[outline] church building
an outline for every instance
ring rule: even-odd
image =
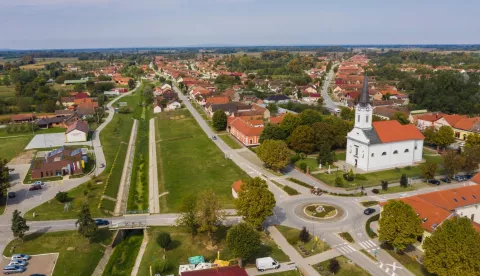
[[[368,81],[368,77],[365,76],[362,90],[359,101],[355,108],[355,121],[354,128],[347,135],[346,163],[367,172],[411,165],[422,160],[424,135],[413,125],[402,125],[395,120],[372,122],[373,109],[369,102]]]

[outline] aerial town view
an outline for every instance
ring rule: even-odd
[[[480,38],[479,2],[469,1],[405,1],[221,0],[77,0],[1,0],[0,9],[0,185],[0,261],[3,274],[39,276],[237,276],[256,275],[287,276],[480,276]]]

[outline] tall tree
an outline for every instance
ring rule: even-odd
[[[469,172],[473,172],[473,171],[477,170],[480,162],[480,145],[476,146],[466,146],[464,149],[463,155],[464,159],[463,169]]]
[[[294,150],[298,152],[306,153],[310,153],[314,151],[315,147],[315,134],[313,130],[310,126],[304,125],[296,127],[288,139],[290,147]]]
[[[406,188],[408,185],[408,181],[407,176],[404,172],[401,176],[400,182],[400,186]]]
[[[349,108],[345,107],[342,107],[340,113],[340,118],[342,118],[344,120],[350,121],[354,121],[355,111]]]
[[[322,120],[322,115],[320,112],[310,109],[306,109],[299,114],[300,120],[300,124],[302,125],[306,125],[310,126],[315,123],[321,122]]]
[[[198,227],[199,227],[197,222],[196,219],[196,212],[197,198],[195,194],[190,194],[188,195],[182,199],[182,202],[180,208],[181,213],[177,220],[177,225],[183,226],[187,228],[190,233],[191,233],[192,237],[197,234]]]
[[[239,258],[239,265],[242,266],[242,260],[247,260],[254,256],[258,252],[260,248],[261,243],[260,238],[260,234],[251,226],[245,223],[239,223],[228,230],[226,239],[228,248],[230,249],[235,257]]]
[[[12,169],[10,169],[7,165],[8,161],[5,159],[0,159],[0,197],[4,196],[9,188],[10,188],[9,177],[9,173],[14,170]]]
[[[264,162],[266,167],[276,171],[281,169],[288,165],[291,156],[290,151],[284,141],[276,140],[266,140],[257,148],[256,152],[259,158]]]
[[[94,220],[91,215],[88,204],[83,204],[82,207],[81,211],[77,220],[75,224],[78,229],[77,228],[78,233],[85,237],[86,238],[91,242],[91,238],[93,237],[96,232],[98,228]]]
[[[310,234],[308,230],[307,230],[305,226],[303,226],[303,227],[299,234],[299,239],[304,243],[308,242],[310,239]]]
[[[259,139],[260,144],[261,143],[266,140],[284,140],[286,137],[284,130],[278,125],[274,124],[267,124],[264,128]]]
[[[218,227],[224,219],[224,214],[220,211],[221,207],[215,194],[212,189],[207,191],[203,191],[199,196],[196,206],[196,220],[199,226],[198,231],[207,233],[210,241],[210,245],[213,246],[213,234],[217,231]]]
[[[434,143],[439,146],[443,148],[444,148],[451,144],[455,141],[454,132],[452,128],[448,126],[441,126],[436,133],[434,137]]]
[[[471,134],[467,136],[466,141],[466,146],[480,146],[480,135],[478,134]]]
[[[435,175],[437,170],[438,165],[433,160],[429,159],[428,159],[423,163],[419,166],[422,176],[426,179],[430,179],[434,178]]]
[[[435,142],[436,129],[433,127],[427,127],[423,132],[423,134],[425,138],[425,143],[430,144],[434,144]]]
[[[287,136],[289,136],[297,126],[299,126],[301,121],[298,115],[293,114],[291,113],[287,113],[280,124],[280,128],[282,128]]]
[[[167,248],[171,245],[172,240],[170,234],[167,232],[161,232],[157,235],[157,239],[156,240],[159,246],[163,249],[165,254]]]
[[[266,218],[272,215],[276,202],[273,193],[269,191],[265,180],[258,177],[245,180],[238,195],[238,199],[235,200],[235,204],[238,214],[249,224],[258,229],[259,229]]]
[[[217,131],[224,130],[226,129],[227,125],[227,117],[224,111],[222,110],[218,110],[214,112],[212,119],[213,126]]]
[[[397,120],[400,124],[405,125],[410,124],[410,122],[408,118],[408,116],[401,112],[395,112],[392,119],[395,120]]]
[[[443,165],[448,176],[452,177],[458,173],[463,167],[465,162],[465,160],[462,155],[456,153],[458,152],[452,150],[448,150],[443,156]]]
[[[435,230],[431,236],[426,238],[423,245],[425,252],[423,263],[425,267],[429,272],[439,276],[460,275],[471,276],[478,275],[480,268],[480,234],[473,228],[470,220],[465,217],[460,218],[454,217],[451,219],[447,219]]]
[[[135,81],[132,79],[131,78],[128,82],[128,86],[130,90],[131,90],[135,88]]]
[[[421,226],[421,221],[416,214],[411,206],[401,201],[396,200],[392,200],[387,202],[387,203],[383,208],[382,214],[379,221],[379,239],[387,242],[393,246],[397,250],[404,250],[406,246],[415,243],[418,237],[423,234],[423,230]]]
[[[14,210],[12,218],[12,222],[11,229],[13,233],[14,237],[19,238],[23,241],[24,236],[27,231],[29,231],[30,227],[26,224],[26,220],[21,216],[21,212],[17,210]]]

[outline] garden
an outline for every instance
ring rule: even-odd
[[[313,268],[316,270],[322,275],[328,276],[332,275],[343,276],[353,276],[351,275],[360,276],[369,276],[370,274],[347,258],[343,256],[339,256],[329,260],[313,265]]]
[[[311,216],[317,218],[325,218],[323,219],[331,218],[337,215],[337,211],[335,207],[329,205],[321,204],[310,204],[304,208],[304,212],[309,216]]]
[[[281,225],[277,225],[276,227],[281,233],[285,238],[289,244],[293,246],[298,252],[298,253],[304,257],[307,257],[321,253],[330,249],[330,246],[326,243],[319,239],[314,234],[311,234],[305,229],[300,230],[293,228]]]

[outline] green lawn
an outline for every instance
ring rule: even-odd
[[[187,109],[170,112],[159,113],[156,120],[157,136],[157,158],[159,178],[159,193],[168,192],[169,194],[160,198],[160,209],[164,212],[174,212],[178,211],[182,198],[189,193],[196,194],[204,190],[213,189],[223,207],[228,208],[233,207],[233,199],[231,193],[231,186],[235,180],[248,178],[245,172],[230,160],[225,158],[223,154],[210,138],[206,136]]]
[[[357,175],[357,180],[349,182],[344,180],[344,185],[345,189],[358,188],[362,186],[366,187],[377,186],[381,185],[381,181],[384,180],[388,181],[390,183],[399,183],[402,173],[404,173],[409,177],[414,177],[419,178],[421,174],[419,166],[413,166],[409,168],[411,169],[403,168],[380,171],[362,174]],[[329,174],[323,173],[318,174],[314,174],[313,176],[326,184],[331,186],[335,186],[335,179],[337,175],[336,173]],[[342,172],[338,172],[338,176],[342,177]],[[361,179],[358,177],[360,175]]]
[[[15,86],[13,85],[8,86],[0,85],[0,98],[15,97]]]
[[[434,274],[429,273],[422,264],[421,264],[413,259],[409,256],[405,254],[399,254],[395,253],[392,247],[387,244],[383,244],[381,247],[394,258],[416,276],[431,276]]]
[[[102,256],[105,249],[104,245],[109,245],[112,240],[113,232],[103,229],[98,231],[96,236],[91,244],[85,239],[74,231],[51,232],[45,233],[35,233],[26,236],[24,242],[17,240],[10,242],[4,250],[3,254],[8,257],[15,253],[23,253],[33,255],[35,254],[60,253],[52,276],[68,275],[85,276],[91,276]],[[12,254],[10,250],[13,246],[16,246]]]
[[[218,135],[230,148],[235,149],[241,149],[242,147],[232,136],[227,134],[222,134],[224,135]]]
[[[143,238],[143,233],[138,234],[130,235],[123,241],[115,247],[113,252],[104,270],[102,275],[108,276],[109,275],[124,276],[131,275]]]
[[[269,276],[300,276],[302,275],[299,271],[295,270],[291,270],[289,271],[273,273],[268,273]]]
[[[300,168],[300,164],[303,163],[304,163],[308,166],[310,171],[314,171],[319,169],[319,165],[316,159],[314,158],[304,158],[306,159],[301,159],[295,162],[295,166],[298,168]]]
[[[161,275],[178,274],[178,266],[182,264],[188,264],[188,257],[202,255],[207,262],[214,262],[217,257],[217,251],[220,251],[220,258],[223,260],[235,260],[226,246],[225,241],[227,228],[222,227],[218,230],[215,236],[215,243],[216,249],[209,250],[205,248],[209,242],[205,234],[199,234],[192,238],[190,234],[183,227],[148,227],[149,241],[142,259],[138,275],[141,276],[150,276],[149,267],[153,267],[163,259],[163,250],[156,241],[156,238],[160,232],[169,232],[172,238],[172,243],[166,254],[167,269],[161,273]],[[260,251],[252,259],[243,264],[249,266],[254,266],[255,258],[270,256],[280,262],[285,262],[290,260],[277,245],[269,237],[262,235],[262,245]]]
[[[293,247],[304,257],[312,256],[319,253],[329,250],[330,246],[326,243],[319,239],[317,240],[312,236],[308,242],[304,243],[299,239],[300,230],[293,228],[281,225],[277,225],[276,227]],[[307,250],[310,255],[306,255],[301,249],[300,246],[304,248],[306,253]]]
[[[9,161],[24,151],[24,149],[28,144],[33,136],[29,135],[27,136],[18,137],[12,138],[0,138],[0,151],[2,155],[2,158],[6,159]]]
[[[340,266],[340,270],[334,275],[341,276],[365,276],[372,275],[360,267],[354,263],[352,262],[347,258],[343,256],[333,258],[335,259],[339,262]],[[328,260],[312,266],[322,275],[331,275],[325,273],[328,271],[330,260]]]
[[[335,151],[336,159],[339,160],[346,160],[346,151]]]

